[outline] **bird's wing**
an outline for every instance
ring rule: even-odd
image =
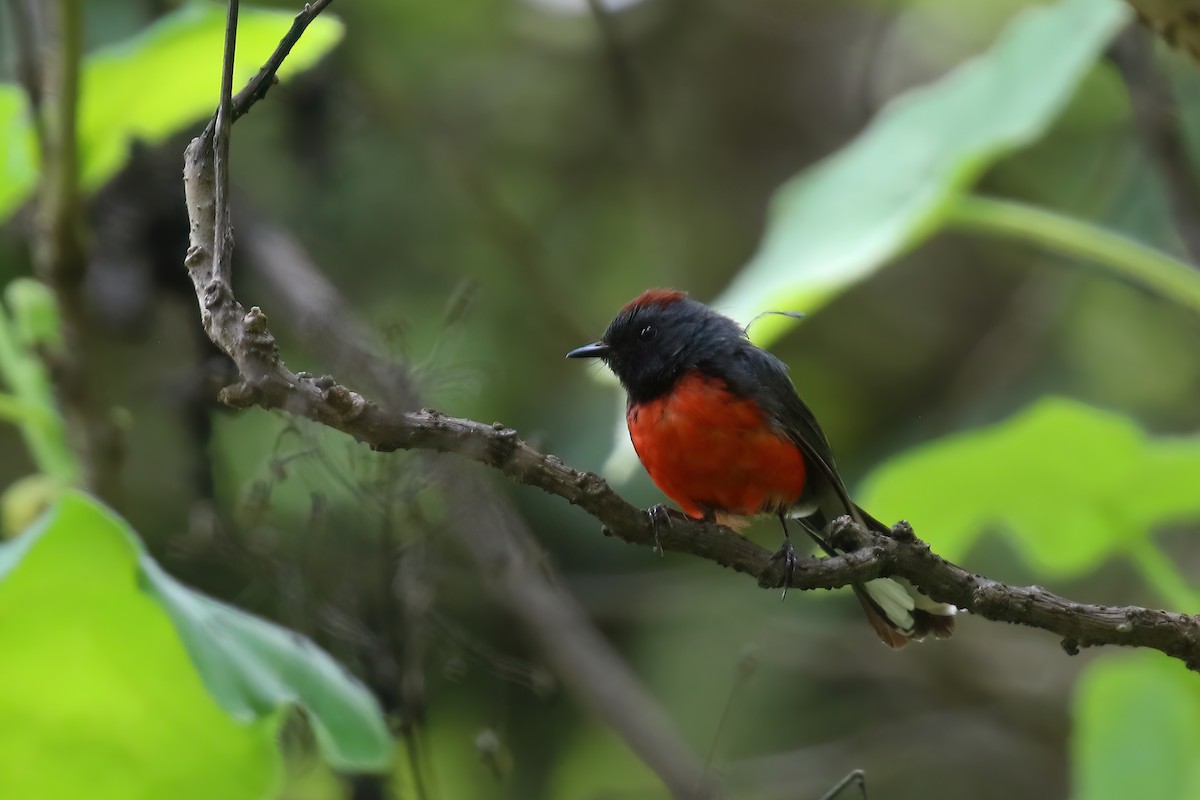
[[[788,367],[774,355],[747,342],[744,347],[739,348],[734,360],[737,366],[729,376],[734,391],[754,397],[781,434],[796,444],[824,479],[844,507],[839,513],[854,513],[855,508],[836,468],[831,446],[812,412],[799,396],[788,374]]]

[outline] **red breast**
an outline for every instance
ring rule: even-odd
[[[742,517],[789,508],[801,497],[806,481],[805,457],[796,445],[778,435],[755,400],[732,393],[724,380],[693,370],[676,381],[670,391],[648,402],[630,404],[627,413],[628,428],[636,451],[655,484],[691,517],[699,518],[710,512]]]

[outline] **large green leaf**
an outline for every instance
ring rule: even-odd
[[[216,105],[222,58],[225,15],[223,5],[196,1],[164,17],[131,40],[87,54],[82,67],[79,118],[80,177],[85,188],[96,188],[123,166],[134,139],[157,144],[188,123],[212,113]],[[34,190],[37,165],[32,152],[32,134],[18,90],[12,86],[0,86],[0,220]],[[291,13],[244,7],[239,12],[238,45],[234,87],[242,86],[262,65],[292,23]],[[308,68],[340,40],[344,28],[336,18],[324,14],[311,24],[278,73],[282,79]]]
[[[258,798],[268,795],[279,779],[280,759],[275,740],[279,722],[290,706],[304,709],[315,727],[323,752],[336,767],[381,770],[390,762],[391,745],[381,713],[366,690],[308,640],[185,589],[161,571],[123,521],[82,493],[68,492],[32,529],[0,547],[0,748],[7,766],[0,773],[0,797],[77,798]]]
[[[886,462],[868,478],[861,502],[883,520],[908,519],[939,554],[951,559],[961,558],[982,532],[992,529],[1009,534],[1030,563],[1048,574],[1081,574],[1095,567],[1104,557],[1143,538],[1151,528],[1166,521],[1200,518],[1200,439],[1151,439],[1128,419],[1061,398],[1046,398],[1004,423],[935,440]]]
[[[0,84],[0,222],[29,195],[36,182],[38,171],[38,159],[35,134],[28,120],[26,101],[20,88],[12,84]]]
[[[1016,17],[988,52],[927,86],[906,93],[883,109],[860,136],[833,156],[783,185],[773,200],[768,228],[759,250],[715,304],[738,319],[748,320],[765,310],[798,308],[810,312],[934,230],[954,196],[969,186],[994,159],[1041,136],[1129,14],[1121,0],[1063,0],[1055,5],[1027,10]],[[766,344],[793,323],[786,317],[770,317],[754,327],[755,340]]]
[[[1074,703],[1075,724],[1072,741],[1073,797],[1077,800],[1128,800],[1132,798],[1200,798],[1200,761],[1195,757],[1200,750],[1200,688],[1195,675],[1158,653],[1140,653],[1135,656],[1102,659],[1091,665],[1077,687]]]
[[[334,766],[346,769],[384,770],[392,757],[388,731],[376,701],[346,670],[306,638],[197,593],[176,582],[149,558],[143,558],[142,567],[152,593],[162,602],[209,689],[219,703],[237,719],[249,721],[273,715],[281,706],[298,705],[307,711],[323,753]]]

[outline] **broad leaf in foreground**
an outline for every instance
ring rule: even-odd
[[[70,491],[28,531],[0,546],[0,747],[8,766],[0,772],[0,797],[177,798],[257,798],[269,796],[279,778],[281,760],[276,743],[277,726],[290,708],[303,709],[314,728],[323,754],[336,768],[386,770],[391,760],[391,744],[381,712],[367,690],[308,640],[189,590],[163,573],[123,521],[85,494]]]

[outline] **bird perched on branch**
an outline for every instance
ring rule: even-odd
[[[635,450],[654,483],[690,517],[737,526],[756,514],[776,514],[784,528],[785,540],[776,557],[790,570],[796,562],[786,523],[795,518],[829,556],[837,553],[822,536],[830,521],[847,514],[860,525],[887,533],[889,529],[853,503],[836,468],[829,443],[811,411],[799,397],[782,361],[751,343],[741,325],[676,290],[652,288],[622,308],[599,341],[571,351],[567,358],[599,358],[616,374],[627,394],[627,424]],[[956,607],[933,601],[904,579],[875,579],[853,588],[881,641],[895,649],[928,635],[943,638],[952,634]]]

